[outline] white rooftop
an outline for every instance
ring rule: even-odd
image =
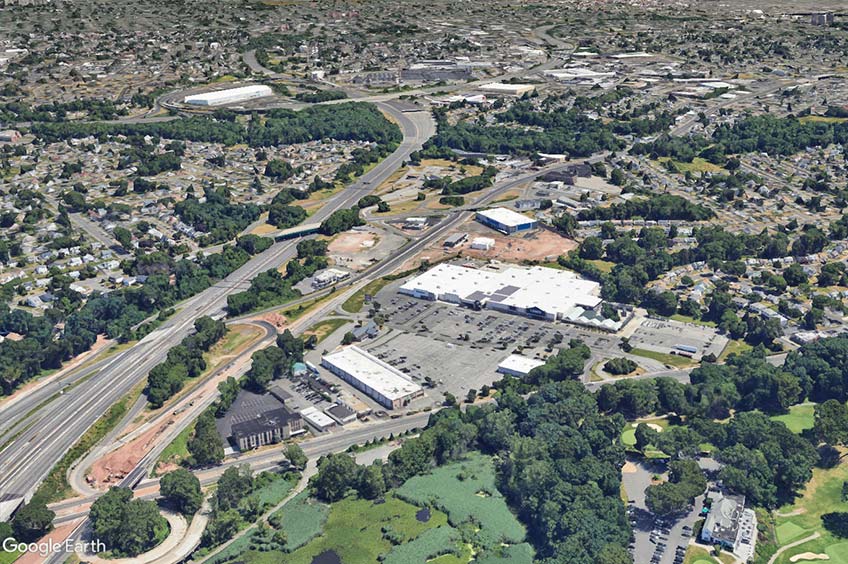
[[[526,374],[536,367],[544,365],[546,363],[540,360],[516,354],[512,354],[502,361],[498,366],[499,371],[505,370],[522,374]]]
[[[428,294],[439,299],[456,303],[463,301],[494,302],[502,309],[513,307],[520,309],[536,308],[553,314],[557,317],[566,317],[580,306],[594,308],[603,301],[599,298],[600,285],[594,281],[583,279],[573,272],[537,266],[531,267],[510,267],[500,271],[477,269],[451,264],[441,264],[405,283],[399,290],[408,294]]]
[[[506,208],[500,207],[476,212],[481,216],[488,218],[501,224],[510,227],[514,227],[532,222],[533,220],[521,214]]]
[[[352,345],[324,356],[323,360],[352,375],[361,382],[390,400],[402,399],[421,390],[420,386],[410,380],[400,371],[356,346]]]
[[[335,425],[335,421],[327,415],[323,413],[313,406],[311,406],[301,411],[300,413],[303,418],[320,429]]]
[[[270,96],[274,93],[269,86],[257,84],[202,93],[186,96],[183,103],[190,104],[209,104],[222,103],[227,101],[253,98],[265,96]]]

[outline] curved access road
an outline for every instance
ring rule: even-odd
[[[164,359],[168,350],[192,331],[194,320],[205,315],[222,316],[228,295],[248,288],[251,279],[260,273],[278,266],[296,255],[296,240],[279,242],[252,259],[225,279],[181,304],[174,315],[133,347],[99,364],[97,370],[60,394],[45,400],[43,405],[23,398],[15,404],[16,411],[24,414],[18,423],[20,431],[0,454],[0,495],[23,496],[28,499],[53,467],[92,425],[115,403],[125,396],[146,377],[149,370]],[[435,125],[429,112],[403,112],[389,102],[376,104],[397,122],[403,133],[403,141],[395,151],[358,180],[327,199],[324,206],[311,217],[312,221],[320,222],[335,211],[350,207],[386,179],[435,132]],[[0,405],[0,421],[5,417],[4,410]]]

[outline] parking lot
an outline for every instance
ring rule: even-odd
[[[519,349],[522,355],[543,359],[573,339],[580,339],[591,348],[607,352],[616,348],[619,340],[616,336],[602,331],[588,329],[564,323],[539,320],[488,310],[478,311],[446,303],[422,300],[383,290],[376,299],[382,304],[381,311],[388,326],[408,333],[417,334],[478,350],[484,349],[504,351],[509,354]]]
[[[471,348],[421,335],[393,331],[368,345],[367,349],[377,357],[403,372],[425,388],[425,393],[437,402],[443,400],[443,392],[450,392],[460,399],[464,398],[469,389],[480,390],[483,385],[490,385],[503,376],[496,372],[497,366],[508,354],[490,349]]]
[[[694,530],[705,496],[698,496],[688,512],[676,516],[660,518],[649,511],[645,503],[645,489],[652,484],[652,477],[666,473],[666,466],[659,462],[634,460],[628,460],[622,471],[622,482],[628,498],[627,512],[634,534],[634,541],[629,548],[636,564],[679,564],[683,563],[686,547],[693,538]],[[719,470],[718,462],[710,458],[703,458],[698,461],[702,469],[709,474]]]
[[[632,346],[664,353],[679,352],[678,346],[693,347],[697,352],[693,354],[696,359],[711,353],[718,357],[728,342],[727,338],[719,334],[714,328],[671,320],[658,319],[649,317],[642,320],[641,326],[636,329],[630,339]]]

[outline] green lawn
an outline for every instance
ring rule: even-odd
[[[357,313],[361,311],[364,305],[366,295],[374,295],[381,289],[388,284],[391,280],[387,278],[380,278],[369,283],[357,291],[342,304],[342,309],[350,313]]]
[[[729,340],[727,344],[724,349],[719,356],[719,361],[724,361],[729,355],[734,353],[739,354],[746,352],[752,349],[751,345],[739,340]]]
[[[794,433],[799,434],[808,429],[813,428],[814,416],[814,404],[800,404],[789,407],[789,413],[771,417],[772,420],[782,422]]]
[[[719,560],[712,556],[709,550],[700,546],[690,545],[686,551],[683,564],[720,564]]]
[[[325,339],[331,334],[341,327],[350,322],[350,319],[336,318],[330,318],[318,322],[304,331],[304,336],[315,335],[317,339],[317,343],[321,343]]]
[[[601,272],[606,274],[610,272],[615,265],[614,262],[607,261],[599,259],[592,260],[585,261],[593,265],[601,271]]]
[[[830,557],[828,564],[848,564],[848,540],[835,538],[822,527],[821,515],[836,511],[848,511],[848,503],[842,501],[842,486],[844,481],[848,481],[848,465],[844,462],[838,466],[830,469],[814,468],[812,478],[801,495],[794,504],[780,508],[775,514],[775,528],[778,545],[782,546],[799,540],[818,532],[820,537],[787,550],[778,557],[775,564],[790,564],[792,556],[806,552],[826,554]]]
[[[675,314],[670,317],[671,320],[699,325],[714,328],[717,326],[715,322],[711,321],[707,321],[699,319],[693,317],[680,314]]]
[[[194,430],[194,421],[189,426],[178,434],[175,438],[162,452],[157,462],[157,466],[160,463],[173,463],[178,464],[183,460],[189,457],[189,453],[187,448],[187,444]]]
[[[683,368],[691,366],[695,364],[692,359],[682,356],[658,352],[639,348],[635,348],[630,351],[631,354],[655,360],[664,364],[667,365],[678,368]]]
[[[4,550],[0,550],[0,564],[10,564],[17,560],[23,553],[22,551],[7,552]]]

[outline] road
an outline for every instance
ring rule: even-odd
[[[133,347],[111,358],[85,379],[63,393],[47,399],[44,406],[34,398],[24,397],[14,404],[21,431],[0,454],[0,494],[20,495],[29,498],[51,469],[91,426],[118,401],[145,378],[149,370],[164,359],[169,349],[192,331],[194,320],[201,316],[220,314],[224,309],[228,295],[247,288],[251,279],[260,273],[278,266],[296,254],[296,240],[276,243],[266,251],[256,256],[225,279],[183,303],[177,313]],[[387,179],[436,129],[431,117],[427,112],[403,113],[389,103],[377,103],[379,107],[395,119],[403,132],[403,142],[395,151],[360,179],[328,199],[323,207],[310,220],[319,222],[337,210],[351,207],[359,198]],[[0,408],[0,421],[7,419],[6,406]]]

